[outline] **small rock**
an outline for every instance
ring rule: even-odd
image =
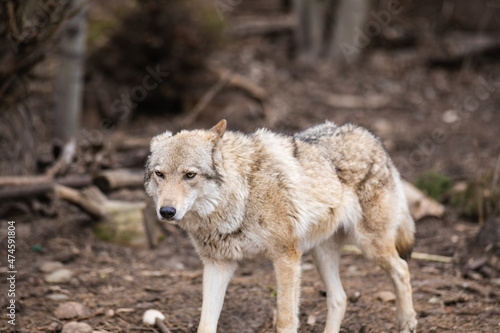
[[[112,309],[108,309],[105,313],[106,316],[109,317],[113,317],[115,315],[115,311]]]
[[[496,276],[496,271],[494,269],[487,265],[486,265],[482,267],[481,268],[479,272],[484,276],[488,278],[491,278]]]
[[[496,279],[491,279],[490,282],[492,285],[496,285],[496,286],[500,287],[500,278],[494,278]]]
[[[55,301],[63,301],[68,299],[69,298],[68,295],[62,294],[50,294],[46,296],[49,299]]]
[[[460,118],[457,111],[452,109],[449,109],[444,112],[442,116],[442,121],[446,123],[454,123],[461,119]]]
[[[381,291],[377,293],[376,292],[375,296],[377,299],[383,302],[391,302],[395,301],[396,297],[394,293],[389,291]]]
[[[92,333],[93,330],[91,326],[85,323],[81,322],[70,322],[66,324],[65,324],[62,329],[62,333]]]
[[[346,272],[346,276],[350,277],[359,276],[362,274],[362,273],[357,266],[353,265],[349,265],[351,266],[348,266]]]
[[[360,299],[361,295],[362,294],[358,291],[357,291],[353,294],[348,296],[348,300],[353,303],[355,303]]]
[[[441,303],[440,302],[441,300],[439,296],[432,296],[434,297],[430,298],[428,302],[431,304]]]
[[[488,258],[487,256],[483,256],[483,257],[474,260],[470,260],[464,268],[466,270],[474,270],[474,271],[479,269],[485,265],[488,264]]]
[[[77,287],[81,285],[79,284],[81,284],[79,279],[75,277],[74,277],[70,280],[69,284],[74,287]]]
[[[480,274],[476,272],[472,271],[467,271],[464,275],[464,277],[469,279],[479,281],[483,279],[483,276]]]
[[[62,328],[61,327],[59,323],[57,322],[52,322],[49,326],[49,331],[53,332],[58,331]]]
[[[314,326],[316,322],[317,318],[316,315],[312,314],[308,316],[307,321],[307,325]]]
[[[165,319],[165,317],[160,311],[152,309],[146,310],[143,316],[143,323],[146,325],[150,326],[154,326],[156,321],[156,318],[160,318],[158,319],[163,320]]]
[[[57,261],[45,261],[40,264],[38,268],[40,271],[46,274],[51,273],[64,267],[64,266],[61,262]]]
[[[59,305],[54,312],[55,316],[59,319],[68,319],[90,315],[90,312],[83,304],[75,302],[66,302]]]
[[[65,268],[62,268],[55,271],[54,271],[45,277],[45,281],[48,283],[69,283],[74,273],[70,270]]]

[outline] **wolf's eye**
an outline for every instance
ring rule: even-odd
[[[197,174],[193,172],[189,172],[185,174],[186,178],[191,179],[193,179]]]
[[[165,178],[164,177],[163,173],[159,171],[155,171],[155,175],[161,178]]]

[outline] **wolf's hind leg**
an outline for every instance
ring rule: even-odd
[[[400,258],[396,249],[394,239],[386,234],[382,232],[374,234],[365,234],[360,237],[360,245],[363,252],[367,257],[373,259],[379,266],[385,270],[390,277],[395,288],[397,313],[396,313],[399,329],[401,333],[412,333],[416,332],[417,321],[412,301],[412,292],[410,282],[410,278],[408,265],[406,261]]]
[[[337,241],[336,237],[331,237],[331,238],[316,246],[313,251],[313,255],[317,268],[326,288],[327,294],[327,306],[328,308],[327,319],[324,333],[339,333],[341,322],[345,313],[347,302],[346,294],[342,286],[339,273],[339,269],[340,253],[342,244]]]

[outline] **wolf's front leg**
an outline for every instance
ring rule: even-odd
[[[286,256],[278,258],[273,262],[276,275],[277,287],[277,333],[296,333],[298,326],[298,317],[300,286],[300,276],[301,272],[300,263],[300,254],[294,250],[293,253],[287,253]]]
[[[204,264],[203,277],[203,297],[201,317],[198,329],[198,333],[215,333],[217,328],[217,324],[222,307],[227,286],[237,266],[236,262],[231,261],[229,262],[207,262]]]

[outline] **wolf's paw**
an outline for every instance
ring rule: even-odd
[[[416,333],[417,331],[417,320],[414,318],[410,320],[404,323],[404,324],[400,330],[400,333]]]

